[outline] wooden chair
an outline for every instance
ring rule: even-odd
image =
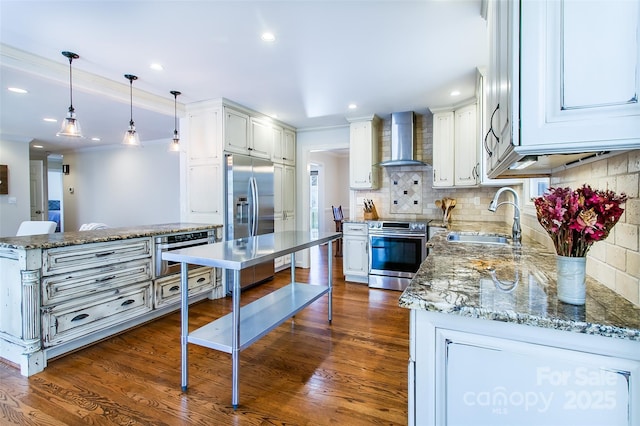
[[[343,232],[343,221],[344,219],[341,205],[337,207],[332,206],[334,221],[336,229],[336,232]],[[342,238],[336,240],[336,250],[335,257],[342,257]]]

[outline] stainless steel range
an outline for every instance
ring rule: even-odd
[[[401,291],[405,289],[427,255],[426,245],[428,232],[428,221],[399,221],[382,220],[368,222],[369,230],[369,288],[381,288]]]

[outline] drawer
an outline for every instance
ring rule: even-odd
[[[141,238],[143,239],[123,240],[101,243],[97,243],[78,245],[51,249],[43,251],[43,259],[42,272],[43,276],[96,267],[149,257],[152,255],[151,242],[151,238]]]
[[[98,268],[85,269],[61,274],[47,276],[42,278],[42,305],[46,306],[52,303],[56,303],[79,297],[84,297],[107,290],[149,280],[152,278],[152,260],[148,258],[127,262],[119,263]]]
[[[181,298],[180,286],[181,284],[181,274],[175,274],[168,277],[155,280],[155,300],[154,304],[156,308],[170,304],[179,303]],[[207,267],[190,270],[189,274],[188,283],[188,295],[193,296],[206,291],[211,291],[214,287],[215,281],[215,269]]]
[[[343,235],[349,235],[368,236],[368,225],[365,223],[356,223],[345,222],[343,225]]]
[[[71,302],[64,303],[43,309],[42,321],[43,345],[48,347],[64,343],[84,336],[92,332],[105,329],[115,324],[121,323],[152,310],[151,292],[152,284],[149,282],[116,289],[91,297],[76,299]]]

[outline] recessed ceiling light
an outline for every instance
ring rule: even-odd
[[[157,71],[161,71],[163,70],[163,66],[161,64],[157,63],[152,63],[150,66],[150,68]]]
[[[44,118],[43,121],[47,122],[56,123],[57,121],[57,119],[53,118]]]
[[[351,109],[356,109],[357,107],[357,105],[353,103],[352,103],[348,105],[348,108]]]
[[[274,42],[275,40],[275,36],[273,33],[269,32],[265,32],[261,35],[261,39],[266,42]]]
[[[34,149],[35,148],[40,149],[45,148],[41,145],[32,145]]]
[[[455,90],[451,92],[450,95],[456,97],[454,96],[458,96],[460,95],[460,91],[456,90]]]
[[[95,142],[102,140],[98,137],[92,137],[91,140],[93,141],[97,141]]]
[[[24,94],[28,93],[28,91],[24,89],[15,87],[8,87],[8,90],[12,92],[20,94]]]

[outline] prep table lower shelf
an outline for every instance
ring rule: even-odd
[[[243,350],[319,298],[329,292],[329,287],[299,283],[292,283],[240,308],[240,338],[239,349]],[[189,333],[186,342],[229,353],[232,353],[233,314],[231,313]]]

